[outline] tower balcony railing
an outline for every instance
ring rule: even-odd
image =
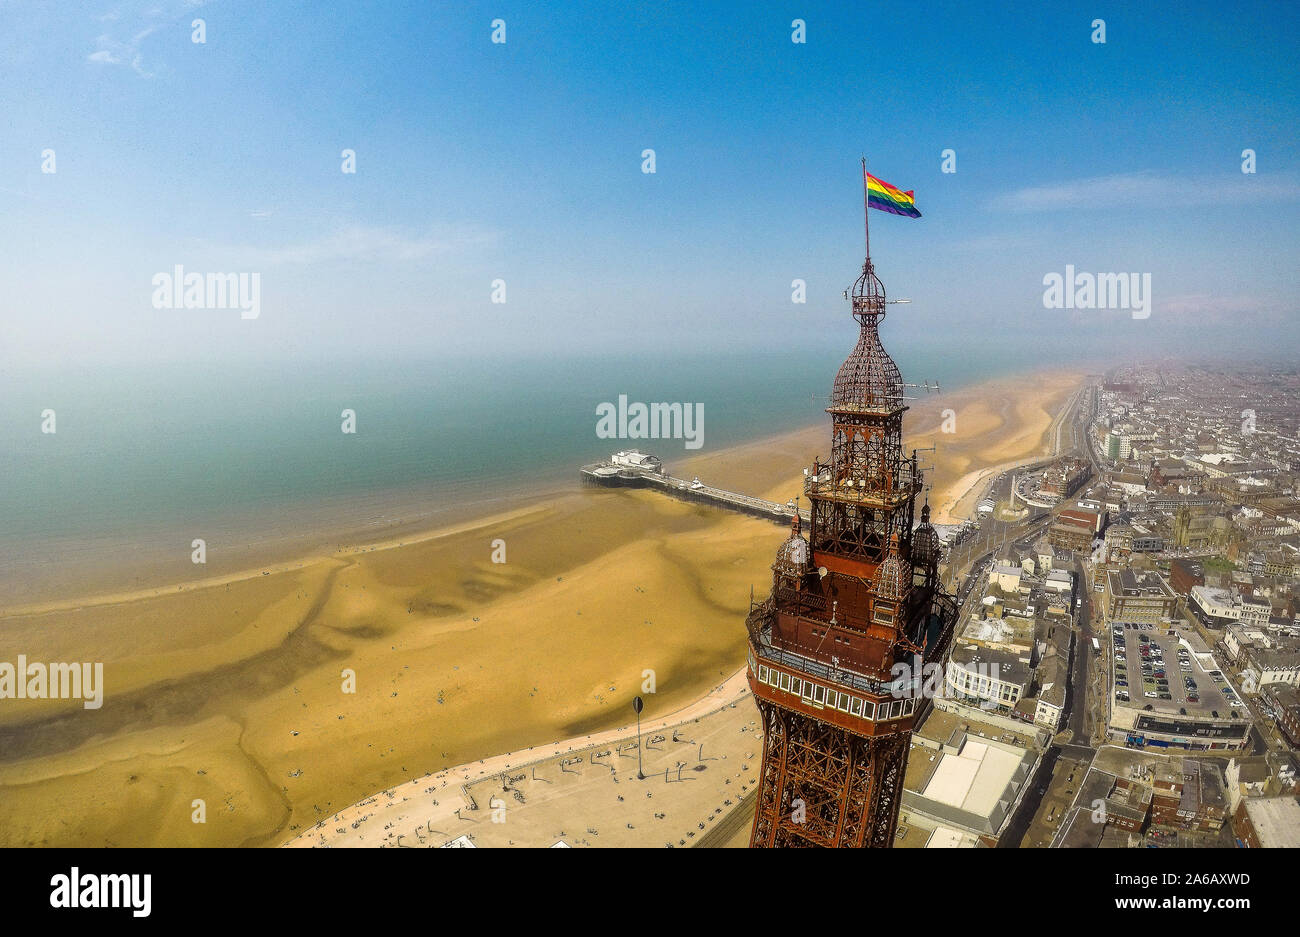
[[[871,623],[867,617],[855,614],[840,606],[828,610],[828,601],[825,595],[812,591],[799,590],[780,584],[765,603],[755,603],[753,608],[776,607],[789,614],[826,623],[834,614],[835,622],[864,634],[870,629]],[[919,621],[923,605],[931,604],[930,611],[943,613],[942,602],[952,603],[951,598],[941,593],[927,593],[924,589],[912,585],[907,587],[900,614],[901,620],[910,621]],[[920,641],[921,635],[903,634],[904,639]]]
[[[864,477],[845,477],[835,480],[833,470],[827,466],[820,474],[805,476],[804,491],[807,496],[815,496],[825,499],[879,506],[893,507],[916,495],[922,489],[922,474],[908,462],[902,462],[896,474],[883,473],[872,478]]]
[[[885,394],[868,401],[861,402],[843,401],[835,403],[826,408],[827,412],[835,414],[866,414],[878,416],[889,416],[908,409],[903,402],[904,398],[901,392],[896,394]]]
[[[841,606],[832,607],[824,594],[806,590],[798,590],[788,586],[778,586],[775,593],[776,601],[780,608],[790,614],[828,621],[833,614],[837,623],[864,633],[868,630],[869,622],[866,617],[851,613]]]
[[[796,613],[817,610],[817,596],[804,595],[794,607],[786,605],[789,590],[781,590],[761,602],[753,602],[746,623],[752,648],[760,658],[800,671],[812,677],[818,677],[866,692],[896,696],[901,692],[893,685],[898,681],[886,681],[843,665],[835,666],[793,648],[774,646],[772,638],[772,630],[776,617],[778,600],[786,610]],[[927,595],[913,590],[906,618],[923,626],[913,637],[918,643],[924,640],[924,632],[935,615],[942,624],[938,632],[930,634],[930,644],[925,653],[926,660],[940,660],[945,656],[953,634],[957,616],[957,604],[954,597],[940,592]],[[837,619],[865,630],[865,621],[849,616],[847,620],[837,614]]]
[[[775,616],[775,608],[769,600],[762,603],[754,603],[747,619],[747,625],[752,647],[758,657],[839,686],[877,695],[894,695],[891,683],[862,673],[843,665],[835,666],[791,649],[775,647],[772,642],[772,626]]]

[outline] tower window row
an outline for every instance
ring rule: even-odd
[[[911,715],[915,712],[916,698],[901,699],[877,703],[774,669],[760,663],[756,670],[759,682],[797,697],[816,708],[829,708],[874,721],[885,721]],[[751,671],[755,668],[751,657]]]

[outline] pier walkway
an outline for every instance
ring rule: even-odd
[[[654,488],[681,500],[703,503],[782,523],[788,523],[793,519],[795,507],[793,502],[779,503],[704,484],[697,479],[689,481],[672,476],[664,472],[605,462],[582,466],[581,473],[584,483],[608,487]],[[799,512],[803,522],[810,523],[810,511],[804,509]]]

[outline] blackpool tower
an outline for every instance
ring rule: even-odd
[[[939,542],[925,505],[914,528],[914,508],[923,483],[915,452],[907,459],[902,453],[903,381],[899,369],[881,344],[878,328],[885,315],[886,295],[870,258],[868,233],[866,260],[851,293],[852,316],[860,326],[859,340],[835,377],[830,400],[831,454],[805,470],[804,491],[812,505],[806,537],[797,512],[790,536],[777,550],[771,594],[748,614],[748,680],[761,715],[765,742],[750,847],[890,847],[896,831],[912,726],[927,712],[922,676],[927,664],[943,662],[956,617],[956,603],[938,585]],[[864,164],[864,209],[876,206],[868,182]]]

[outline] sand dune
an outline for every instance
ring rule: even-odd
[[[770,523],[637,491],[576,490],[472,521],[199,582],[7,609],[0,616],[3,647],[34,660],[103,661],[106,687],[103,709],[87,712],[78,702],[4,701],[0,717],[0,845],[271,845],[292,838],[327,816],[376,792],[447,767],[626,724],[631,696],[644,695],[648,720],[689,706],[743,664],[749,590],[765,595],[781,530]],[[1051,412],[1078,382],[1076,375],[1044,375],[1031,383],[1001,381],[918,402],[907,423],[907,446],[935,445],[932,503],[956,503],[965,474],[1040,451]],[[783,501],[801,492],[801,468],[828,450],[829,427],[820,426],[670,465],[674,472]],[[943,409],[957,411],[957,433],[941,433]],[[506,564],[492,562],[492,541],[506,541]],[[355,675],[355,693],[344,692],[345,671]],[[641,692],[651,670],[656,693]],[[201,800],[207,822],[192,822]]]

